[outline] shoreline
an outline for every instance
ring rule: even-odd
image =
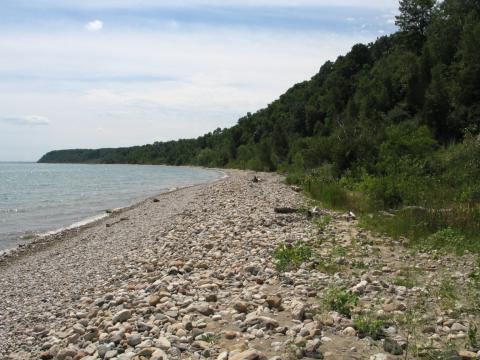
[[[102,213],[90,216],[64,227],[58,228],[44,232],[33,234],[33,238],[26,240],[22,243],[18,243],[11,248],[0,250],[0,267],[7,265],[7,263],[26,254],[31,254],[57,242],[65,240],[68,237],[78,233],[85,229],[92,228],[115,215],[119,215],[125,212],[163,195],[190,188],[214,183],[225,179],[229,177],[228,173],[223,169],[192,166],[179,166],[189,168],[196,168],[213,171],[219,173],[219,178],[208,182],[186,186],[174,187],[134,202],[133,204],[110,210],[106,210]],[[168,165],[137,164],[139,165],[160,166],[170,166]],[[22,235],[20,235],[17,241],[21,241]],[[102,164],[84,164],[87,165],[104,165]],[[131,165],[129,164],[111,164],[114,165]],[[91,219],[91,221],[86,222],[84,221]]]
[[[144,201],[65,237],[66,241],[56,241],[0,267],[0,358],[11,360],[141,360],[211,359],[224,360],[307,358],[331,360],[371,359],[402,360],[412,347],[428,346],[425,351],[451,351],[453,342],[459,358],[478,359],[480,352],[467,343],[471,323],[480,325],[480,314],[469,310],[480,298],[471,293],[471,275],[476,269],[476,256],[437,256],[431,252],[412,252],[402,242],[363,230],[354,216],[322,209],[313,220],[304,212],[278,213],[275,208],[306,209],[309,200],[286,184],[279,174],[228,170],[229,178],[177,190]],[[446,285],[455,287],[455,304],[441,295]],[[418,325],[391,320],[408,316],[421,321]],[[340,308],[335,300],[346,296],[351,300]],[[292,257],[284,250],[302,250]],[[463,312],[450,311],[459,304]],[[261,181],[251,181],[255,174]],[[411,326],[416,326],[414,339]]]

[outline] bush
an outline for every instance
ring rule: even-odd
[[[304,262],[309,260],[312,256],[312,249],[306,244],[302,242],[299,242],[294,245],[281,245],[276,248],[273,254],[277,270],[282,272],[296,268]]]
[[[347,317],[351,317],[352,311],[358,303],[358,296],[347,290],[342,288],[333,287],[328,289],[325,295],[324,299],[324,303],[328,310],[336,311],[342,315]]]
[[[383,327],[384,329],[385,321],[377,318],[370,314],[365,314],[367,315],[362,315],[354,319],[353,323],[354,327],[358,332],[359,337],[364,337],[368,336],[374,339],[374,340],[378,340],[384,336]]]

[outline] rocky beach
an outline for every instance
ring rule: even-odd
[[[80,229],[53,236],[0,260],[0,359],[30,359],[86,360],[103,359],[133,360],[198,359],[239,360],[272,359],[411,359],[421,357],[436,359],[438,354],[446,355],[448,359],[472,359],[480,357],[475,331],[479,325],[479,303],[473,279],[480,274],[474,255],[458,256],[410,250],[403,239],[398,241],[370,233],[360,227],[355,214],[315,209],[306,197],[286,184],[280,175],[231,170],[225,179],[160,195]],[[293,250],[301,246],[305,250],[298,254]]]

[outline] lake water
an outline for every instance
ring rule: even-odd
[[[30,163],[0,163],[0,251],[11,248],[23,242],[34,234],[39,234],[85,223],[105,215],[105,210],[128,206],[145,198],[174,188],[209,182],[222,177],[222,173],[216,171],[184,167],[125,165],[44,164]]]

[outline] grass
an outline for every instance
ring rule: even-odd
[[[350,318],[352,314],[352,311],[358,303],[358,296],[343,288],[332,287],[327,290],[323,302],[326,308],[331,311],[335,311],[344,316]]]
[[[339,272],[341,270],[341,266],[334,262],[333,262],[326,260],[320,260],[315,268],[319,271],[323,273],[332,275]]]
[[[326,227],[331,223],[332,219],[332,217],[328,215],[327,215],[315,220],[315,224],[320,232],[321,232],[325,231]]]
[[[383,330],[385,325],[385,320],[377,318],[369,312],[368,314],[362,315],[355,318],[353,322],[353,325],[356,330],[361,338],[368,336],[375,340],[378,340],[384,336]]]
[[[368,214],[364,214],[361,218],[360,225],[369,230],[373,230],[387,235],[398,240],[401,236],[409,239],[409,246],[427,251],[436,250],[440,250],[444,252],[452,252],[458,255],[463,255],[467,250],[474,253],[480,253],[480,231],[479,224],[480,216],[478,210],[472,209],[451,209],[451,211],[408,209],[410,210],[400,211],[393,216],[382,213]]]
[[[210,344],[214,344],[215,343],[219,340],[219,336],[212,333],[206,333],[201,336],[201,340],[206,342]]]
[[[408,267],[403,267],[400,271],[397,277],[395,277],[394,282],[393,280],[394,285],[400,286],[404,286],[407,288],[412,288],[418,285],[418,276],[422,271],[421,269]]]
[[[302,242],[298,242],[293,245],[284,244],[277,247],[274,252],[273,255],[274,260],[277,270],[281,272],[288,271],[299,267],[303,263],[311,259],[313,254],[311,247],[306,244]]]
[[[437,294],[440,299],[441,306],[445,309],[452,309],[455,307],[455,303],[458,298],[457,295],[457,289],[454,282],[448,278],[444,278],[441,282],[439,287],[437,290]]]
[[[476,324],[470,322],[468,330],[468,334],[467,340],[468,338],[468,344],[471,349],[478,349],[479,346],[478,341],[478,329]]]

